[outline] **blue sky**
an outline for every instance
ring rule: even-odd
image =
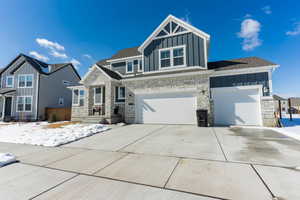
[[[168,14],[172,14],[187,21],[198,28],[211,35],[211,44],[209,56],[210,61],[251,56],[259,56],[281,65],[273,74],[273,84],[274,92],[287,96],[300,96],[300,1],[264,1],[260,0],[242,1],[238,0],[234,1],[213,0],[209,1],[161,1],[99,1],[87,0],[83,1],[75,0],[48,0],[38,1],[28,0],[24,1],[16,0],[6,0],[1,2],[0,13],[0,67],[4,67],[17,55],[22,52],[26,54],[40,57],[49,63],[72,62],[77,63],[79,73],[83,75],[94,62],[103,58],[109,57],[119,49],[140,45]]]

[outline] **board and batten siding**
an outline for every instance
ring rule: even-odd
[[[4,72],[3,73],[1,78],[2,84],[1,84],[3,88],[6,88],[6,77],[9,76],[14,76],[14,83],[13,88],[17,89],[16,90],[16,94],[13,96],[12,101],[12,117],[19,119],[21,118],[24,119],[35,119],[36,117],[36,108],[37,96],[36,90],[38,79],[38,74],[39,74],[35,68],[31,66],[28,62],[26,62],[18,69],[12,75],[11,73],[16,67],[24,61],[24,57],[20,57],[19,59],[15,61],[16,62],[12,64],[9,69],[8,69]],[[20,96],[32,96],[32,111],[30,112],[16,112],[17,106],[17,97]],[[18,88],[18,75],[22,75],[20,74],[32,74],[33,76],[33,87],[31,88]]]
[[[71,83],[71,84],[75,84],[79,82],[80,80],[73,70],[71,66],[71,65],[68,66],[63,68],[49,75],[45,75],[41,74],[40,76],[39,91],[38,114],[38,118],[40,119],[44,119],[45,117],[45,111],[46,107],[58,108],[59,107],[71,108],[72,104],[72,92],[69,88],[68,90],[68,85],[64,84],[63,85],[63,81],[67,81]],[[63,98],[64,102],[63,106],[59,104],[59,98]]]
[[[137,59],[130,59],[130,61],[134,61],[135,60],[136,62],[136,64],[134,64],[134,69],[132,73],[126,73],[126,60],[124,61],[119,62],[115,63],[112,63],[111,66],[113,71],[116,71],[123,75],[130,74],[136,74],[141,73],[138,70],[139,62],[140,58]]]
[[[205,47],[203,38],[201,38],[192,33],[184,33],[186,34],[182,34],[164,38],[158,39],[153,40],[145,49],[144,52],[144,71],[146,72],[151,71],[155,71],[159,70],[159,49],[160,49],[179,46],[184,45],[186,46],[186,63],[187,67],[192,66],[200,66],[205,67],[205,53],[204,49]]]
[[[261,85],[266,88],[268,88],[268,90],[267,92],[263,91],[263,96],[268,96],[270,95],[269,88],[269,81],[268,72],[262,72],[258,73],[251,73],[247,74],[231,75],[222,76],[212,77],[210,79],[210,88],[227,87],[241,86],[256,85]]]

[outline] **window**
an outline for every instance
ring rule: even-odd
[[[14,83],[14,77],[12,76],[7,76],[6,79],[6,87],[13,87]]]
[[[84,90],[79,90],[79,106],[84,106]]]
[[[138,70],[139,72],[143,72],[143,61],[141,60],[139,60]]]
[[[73,92],[73,98],[72,102],[74,102],[71,104],[75,105],[79,105],[79,98],[78,100],[79,94],[79,90],[78,89],[74,89]]]
[[[58,102],[59,105],[64,105],[64,98],[63,97],[59,97]]]
[[[162,68],[166,67],[170,67],[171,65],[171,61],[170,56],[171,58],[170,52],[172,51],[168,50],[162,50],[164,51],[160,51],[160,67]]]
[[[125,87],[116,87],[116,93],[115,98],[116,96],[115,101],[115,102],[120,103],[126,102],[125,101]]]
[[[18,87],[21,88],[31,88],[33,85],[33,75],[19,75],[18,78]]]
[[[32,110],[32,96],[18,96],[17,99],[17,112],[31,112]]]
[[[159,50],[159,54],[160,62],[159,64],[161,69],[165,68],[176,67],[185,66],[185,46],[180,46],[182,47],[175,47],[164,49]]]
[[[132,73],[133,72],[133,68],[134,64],[133,61],[127,61],[126,64],[126,73]]]
[[[94,105],[101,105],[102,103],[102,96],[103,98],[102,93],[102,88],[100,87],[96,87],[98,88],[94,88]]]
[[[179,48],[173,49],[173,65],[175,66],[179,66],[184,65],[184,48],[180,47],[182,48]]]

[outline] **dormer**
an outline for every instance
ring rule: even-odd
[[[208,51],[210,36],[202,31],[196,28],[182,20],[175,17],[170,14],[154,31],[143,43],[137,50],[142,53],[143,57],[144,68],[144,72],[163,71],[178,69],[184,69],[188,67],[200,68],[207,69],[208,55]]]

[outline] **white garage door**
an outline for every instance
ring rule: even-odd
[[[197,104],[195,95],[192,93],[186,93],[180,92],[182,93],[156,94],[150,94],[136,95],[136,122],[139,123],[167,124],[196,124],[196,112]]]
[[[212,88],[212,97],[214,101],[214,116],[215,124],[218,125],[262,125],[261,112],[260,108],[261,88],[258,86],[240,86],[236,87]]]

